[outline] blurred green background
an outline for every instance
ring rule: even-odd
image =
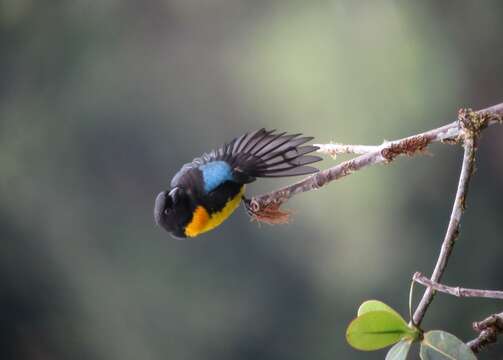
[[[362,301],[371,298],[383,300],[406,316],[410,279],[415,270],[430,274],[448,219],[460,164],[461,148],[437,144],[429,150],[434,154],[367,169],[321,190],[298,196],[288,204],[295,214],[291,225],[258,227],[240,210],[219,229],[191,241],[175,241],[153,224],[153,200],[183,163],[247,130],[266,127],[314,135],[317,142],[377,144],[454,121],[458,107],[482,108],[503,101],[503,3],[499,1],[355,1],[133,0],[71,1],[0,0],[0,269],[1,359],[240,359],[380,359],[386,352],[360,353],[345,343],[345,329]],[[502,290],[503,128],[494,127],[484,133],[462,233],[445,277],[446,284]],[[466,340],[472,338],[471,322],[503,309],[502,302],[451,298],[438,295],[424,322],[425,329],[443,328]],[[261,181],[247,188],[250,194],[271,190],[294,179]],[[495,359],[503,356],[503,346],[498,344],[480,358]],[[328,157],[321,167],[336,164]]]

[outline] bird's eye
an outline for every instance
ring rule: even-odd
[[[164,214],[167,215],[168,215],[170,211],[171,210],[167,208],[164,210]]]

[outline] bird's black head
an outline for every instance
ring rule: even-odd
[[[174,237],[178,239],[182,239],[186,237],[185,232],[185,227],[190,221],[192,217],[193,208],[191,200],[185,190],[179,187],[176,187],[168,191],[164,191],[158,194],[155,201],[154,214],[154,218],[156,223],[170,233]]]

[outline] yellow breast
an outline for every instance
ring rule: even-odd
[[[185,228],[185,235],[189,237],[193,237],[213,229],[218,226],[233,213],[238,206],[244,194],[245,186],[242,186],[240,192],[233,198],[228,200],[224,207],[218,212],[210,214],[208,212],[203,206],[199,206],[195,209],[192,220]]]

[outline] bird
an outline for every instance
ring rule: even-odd
[[[304,144],[314,139],[301,134],[290,134],[262,128],[242,135],[212,151],[195,158],[192,162],[186,164],[173,176],[169,188],[159,193],[155,199],[154,212],[155,223],[177,239],[193,238],[214,229],[226,220],[236,209],[242,201],[246,201],[245,192],[246,185],[253,182],[258,178],[270,178],[296,176],[317,173],[319,169],[307,165],[320,161],[321,157],[309,154],[318,150],[317,146]]]

